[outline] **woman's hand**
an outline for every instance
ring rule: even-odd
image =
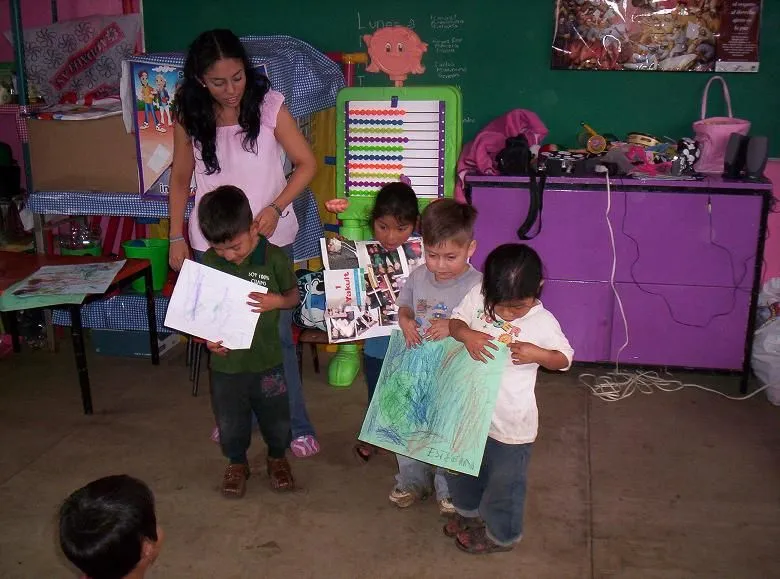
[[[258,225],[259,233],[268,238],[272,236],[276,229],[280,218],[279,214],[273,207],[269,206],[259,212],[255,217],[255,223]]]
[[[185,259],[191,259],[190,250],[183,238],[170,243],[169,250],[169,266],[175,271],[180,271],[181,268]]]

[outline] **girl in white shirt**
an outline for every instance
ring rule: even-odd
[[[508,346],[511,356],[503,374],[480,470],[478,477],[448,472],[448,480],[452,501],[457,513],[444,527],[445,535],[456,538],[456,545],[466,552],[478,554],[510,550],[522,537],[527,468],[532,444],[537,435],[538,414],[534,391],[539,366],[552,370],[567,370],[571,365],[573,350],[555,318],[538,300],[542,287],[542,262],[535,250],[523,244],[505,244],[494,249],[485,260],[483,283],[474,287],[453,312],[449,329],[452,337],[463,343],[473,359],[482,362],[493,357],[491,351]]]

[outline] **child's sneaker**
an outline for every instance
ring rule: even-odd
[[[400,508],[405,508],[409,507],[418,501],[427,499],[427,495],[420,495],[413,491],[405,490],[394,487],[388,498],[391,502]]]
[[[312,435],[305,435],[296,438],[290,443],[290,448],[294,456],[298,458],[306,458],[314,456],[320,452],[320,446],[316,438]]]
[[[451,499],[450,498],[446,498],[438,501],[440,515],[444,516],[448,516],[455,515],[456,511]]]

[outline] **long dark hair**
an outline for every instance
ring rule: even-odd
[[[245,90],[240,103],[239,114],[239,124],[243,132],[242,147],[249,152],[257,152],[257,140],[260,129],[260,108],[266,94],[270,88],[270,82],[267,77],[256,72],[252,67],[245,49],[239,39],[232,31],[225,29],[216,29],[201,33],[193,42],[189,48],[184,67],[184,78],[176,92],[177,120],[183,127],[187,133],[200,148],[207,175],[221,171],[216,152],[216,114],[214,100],[202,81],[204,74],[217,61],[223,59],[237,59],[243,61],[245,78]]]
[[[516,243],[511,243],[498,246],[490,252],[485,261],[482,291],[484,299],[486,314],[495,319],[495,306],[501,302],[526,299],[531,297],[538,298],[540,294],[543,276],[543,265],[538,253],[528,245]]]

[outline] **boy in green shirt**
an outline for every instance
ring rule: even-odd
[[[252,412],[256,417],[261,434],[268,447],[267,470],[274,490],[293,490],[294,480],[285,453],[291,439],[288,395],[283,369],[283,360],[279,331],[279,310],[292,308],[298,303],[299,297],[295,275],[285,253],[259,233],[248,200],[242,190],[233,186],[221,186],[203,196],[198,207],[198,220],[202,232],[211,247],[203,256],[203,264],[250,281],[266,288],[267,293],[251,292],[247,303],[253,311],[261,313],[250,349],[230,351],[219,343],[207,342],[208,349],[215,355],[211,362],[211,401],[218,428],[222,452],[229,461],[222,482],[222,494],[228,497],[242,497],[246,489],[246,481],[250,473],[247,456],[252,434]]]

